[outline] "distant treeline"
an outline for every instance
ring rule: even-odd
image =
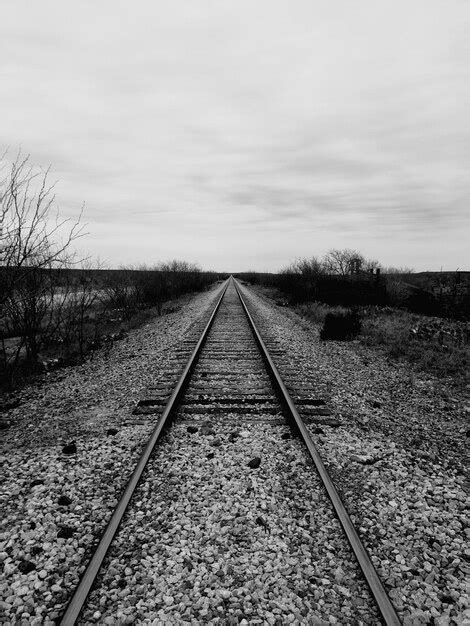
[[[333,250],[322,261],[315,258],[298,260],[277,273],[266,273],[248,272],[237,274],[238,277],[253,284],[259,284],[275,288],[281,291],[290,303],[298,304],[316,301],[333,306],[357,307],[369,305],[399,307],[417,313],[466,320],[470,318],[470,272],[430,272],[414,273],[408,269],[400,270],[393,268],[381,269],[377,262],[365,260],[359,252],[347,250]]]
[[[49,368],[49,363],[64,364],[79,361],[91,350],[123,336],[127,330],[155,314],[162,314],[165,303],[187,292],[201,290],[219,277],[215,273],[203,272],[195,265],[184,261],[171,261],[151,267],[140,267],[115,270],[103,269],[97,264],[79,262],[74,248],[77,240],[85,235],[80,213],[73,219],[61,218],[55,202],[54,185],[49,183],[49,170],[36,167],[27,156],[18,153],[11,161],[5,153],[0,158],[0,390],[11,389],[30,374]]]
[[[385,281],[376,275],[363,277],[359,276],[336,276],[322,275],[310,276],[291,273],[262,273],[248,272],[236,276],[252,284],[259,284],[279,289],[292,304],[298,304],[315,301],[323,302],[331,305],[354,306],[374,304],[379,305],[385,305],[389,303]]]
[[[0,389],[11,389],[27,376],[47,368],[49,363],[70,364],[81,360],[92,350],[122,336],[129,328],[147,320],[149,315],[162,314],[167,303],[185,293],[203,290],[220,277],[217,273],[201,271],[198,267],[182,261],[173,261],[150,268],[110,270],[90,268],[40,267],[32,265],[21,267],[0,267],[0,290],[2,294],[0,314]]]

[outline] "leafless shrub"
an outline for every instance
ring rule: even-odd
[[[325,265],[323,261],[314,256],[307,258],[300,258],[281,270],[281,274],[296,274],[304,276],[312,276],[310,277],[318,276],[325,273]]]
[[[89,315],[98,304],[100,292],[100,286],[96,278],[96,267],[92,267],[88,261],[77,271],[67,274],[63,295],[63,305],[59,327],[59,336],[64,345],[68,347],[76,347],[79,357],[83,358],[86,351],[87,343],[90,339],[90,333],[86,331],[89,324]],[[96,339],[96,322],[94,326],[95,330],[93,339]]]
[[[138,308],[138,299],[137,288],[135,284],[135,272],[131,269],[121,269],[118,273],[114,273],[109,276],[104,283],[100,292],[99,297],[103,310],[115,316],[119,316],[127,320],[131,318]]]
[[[387,266],[386,266],[381,268],[381,272],[384,274],[410,274],[414,273],[415,270],[406,266],[401,267]]]
[[[61,219],[55,204],[54,184],[49,184],[49,170],[39,170],[32,165],[29,156],[24,157],[20,154],[9,164],[4,154],[0,169],[2,176],[0,180],[0,321],[3,370],[9,387],[21,354],[25,351],[27,360],[33,363],[37,361],[41,342],[53,332],[60,317],[59,311],[63,303],[58,294],[57,276],[59,268],[64,267],[70,262],[70,246],[84,232],[80,223],[81,215],[75,220]],[[16,343],[6,347],[6,339],[13,331],[19,335]]]
[[[378,261],[365,258],[361,253],[356,250],[348,249],[331,249],[325,256],[323,260],[323,265],[328,273],[344,276],[366,272],[368,273],[379,267]]]

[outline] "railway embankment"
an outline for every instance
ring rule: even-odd
[[[280,371],[294,396],[301,392],[304,381],[315,380],[326,389],[334,418],[334,428],[319,423],[312,424],[322,455],[371,554],[380,562],[379,571],[397,608],[404,612],[405,623],[461,624],[468,616],[469,599],[466,584],[470,570],[468,506],[469,502],[468,453],[470,403],[467,389],[453,385],[452,379],[443,380],[388,358],[378,350],[365,347],[358,342],[320,341],[320,327],[267,297],[265,289],[253,287],[246,296],[256,312],[255,318],[269,346],[276,347]]]
[[[202,317],[211,310],[219,285],[210,290],[193,296],[182,296],[174,313],[155,318],[105,349],[95,352],[90,359],[81,365],[54,371],[39,384],[22,389],[17,395],[18,405],[3,415],[12,425],[2,432],[1,463],[1,495],[2,521],[0,539],[1,580],[0,607],[7,622],[49,623],[58,618],[97,538],[102,531],[152,428],[150,421],[133,414],[133,410],[146,387],[163,377],[169,385],[176,383],[181,360],[186,356],[185,342],[194,343]]]
[[[220,425],[220,432],[202,432],[212,417],[206,405],[177,422],[163,444],[171,449],[170,457],[157,455],[141,488],[159,502],[157,510],[138,497],[136,516],[111,555],[108,572],[123,621],[174,618],[180,610],[198,620],[220,620],[232,606],[231,620],[252,622],[260,605],[268,622],[302,623],[306,604],[295,599],[316,589],[317,623],[374,623],[368,602],[347,567],[338,567],[339,549],[326,517],[329,508],[319,486],[304,494],[298,478],[309,472],[285,429],[268,410],[265,423]],[[294,400],[304,400],[303,416],[388,593],[405,624],[462,624],[468,617],[468,597],[465,590],[470,555],[468,547],[468,493],[464,470],[468,409],[464,395],[448,383],[414,371],[356,343],[320,342],[317,328],[284,307],[278,307],[261,292],[246,291],[247,303]],[[149,387],[173,385],[218,294],[216,289],[185,299],[182,309],[149,322],[85,364],[52,373],[42,385],[22,390],[18,407],[9,409],[10,428],[4,431],[2,505],[4,512],[0,553],[2,567],[1,608],[10,621],[51,625],[61,614],[152,427],[152,419],[134,409]],[[112,623],[116,616],[99,594],[91,597],[85,623]],[[237,580],[220,565],[237,541],[238,532],[241,546],[236,569]],[[222,581],[217,592],[202,586],[201,564]],[[172,558],[172,546],[181,547],[178,523],[190,549],[187,561]],[[196,610],[191,593],[178,591],[180,579],[201,590]],[[305,400],[313,387],[323,402],[321,410],[310,410]],[[143,541],[149,528],[162,543],[156,551]],[[294,528],[296,536],[308,535],[291,551],[285,538]],[[253,541],[258,547],[252,563],[242,541]],[[260,581],[255,572],[267,562],[273,574]],[[171,583],[159,594],[151,592],[160,579]],[[141,587],[157,604],[142,605]],[[313,526],[305,507],[320,511]],[[207,507],[221,495],[229,497],[213,510]],[[146,581],[141,559],[145,570],[152,568],[156,577]],[[247,454],[258,468],[242,466]],[[324,565],[337,572],[331,577],[323,574]],[[260,514],[254,510],[264,498],[264,510]],[[179,491],[178,483],[196,487]],[[207,371],[198,384],[207,385]]]

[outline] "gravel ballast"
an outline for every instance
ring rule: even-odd
[[[152,460],[104,568],[104,573],[91,597],[83,618],[86,623],[144,623],[241,623],[313,623],[380,623],[360,574],[318,479],[297,440],[281,438],[287,427],[271,423],[243,425],[233,439],[235,417],[228,415],[226,420],[213,425],[214,435],[188,434],[187,424],[176,424]]]
[[[183,410],[151,460],[80,623],[109,624],[213,623],[380,624],[369,594],[318,479],[301,446],[286,427],[278,410],[265,399],[265,383],[258,382],[254,360],[242,382],[247,399],[233,394],[220,373],[227,365],[207,359],[195,373],[191,404]],[[463,401],[457,391],[387,361],[377,352],[351,344],[318,341],[318,329],[265,297],[250,290],[249,305],[292,395],[322,397],[322,406],[311,404],[305,416],[314,439],[404,624],[470,624],[468,589],[469,535],[464,453],[460,444],[465,434]],[[5,432],[1,461],[3,522],[0,534],[0,611],[8,623],[51,624],[59,617],[151,431],[156,416],[132,415],[136,402],[157,385],[176,382],[191,343],[216,298],[217,288],[182,300],[183,309],[152,321],[81,366],[53,373],[41,384],[20,393],[20,405],[7,413],[14,426]],[[226,396],[214,409],[211,397],[221,389]]]
[[[164,442],[160,444],[150,462],[83,615],[85,623],[230,623],[378,623],[377,613],[357,565],[318,478],[300,442],[291,436],[233,285],[230,285],[179,409],[176,420]]]
[[[294,395],[309,380],[322,387],[338,424],[334,428],[311,419],[310,429],[325,462],[366,545],[404,624],[463,624],[470,620],[468,583],[470,570],[468,477],[464,473],[467,453],[465,440],[468,399],[449,385],[423,374],[418,374],[405,365],[390,362],[377,351],[363,348],[356,343],[326,342],[319,341],[319,329],[285,308],[278,307],[260,291],[256,294],[250,289],[247,300],[269,348],[276,351],[275,362]],[[454,399],[449,407],[449,395]]]

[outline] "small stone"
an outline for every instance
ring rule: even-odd
[[[212,425],[210,421],[204,423],[200,429],[200,434],[205,435],[215,435],[215,432]]]
[[[72,502],[72,501],[68,496],[64,495],[63,495],[59,497],[58,501],[58,505],[61,506],[69,506]]]
[[[454,602],[454,600],[452,596],[448,594],[443,594],[439,596],[442,603],[451,604],[455,603]]]
[[[185,557],[183,560],[184,566],[190,571],[194,570],[194,566],[192,562],[189,558]]]
[[[211,442],[211,445],[214,447],[218,447],[222,445],[222,441],[218,438]]]
[[[345,596],[348,597],[352,594],[351,593],[346,587],[342,586],[338,586],[337,589],[339,592],[340,593]]]
[[[410,615],[406,616],[403,621],[403,626],[415,626],[415,624],[426,624],[428,622],[425,612],[420,609],[413,609]]]
[[[27,595],[29,591],[29,588],[26,586],[22,586],[16,590],[16,594],[19,598],[20,597]]]
[[[371,465],[375,463],[379,460],[380,460],[379,457],[373,457],[364,455],[360,455],[352,454],[350,458],[350,460],[364,465]]]
[[[247,465],[252,469],[255,469],[259,467],[261,463],[261,458],[259,457],[255,457],[249,461]]]
[[[260,526],[261,526],[266,529],[269,529],[267,522],[260,516],[255,519],[255,523]]]
[[[339,582],[343,581],[345,577],[345,573],[343,569],[340,567],[338,567],[335,571],[335,579],[338,583]]]
[[[77,453],[77,449],[76,444],[74,441],[69,444],[65,445],[62,449],[62,453],[66,455],[70,455],[75,454]]]
[[[36,569],[36,565],[32,562],[28,560],[23,560],[18,563],[18,570],[23,574],[27,574],[35,570]]]
[[[68,539],[72,537],[75,531],[75,529],[71,527],[67,526],[61,526],[57,534],[58,539],[59,538],[63,538]]]
[[[46,578],[48,573],[47,572],[45,569],[43,569],[38,572],[38,576],[40,579],[44,579]]]

